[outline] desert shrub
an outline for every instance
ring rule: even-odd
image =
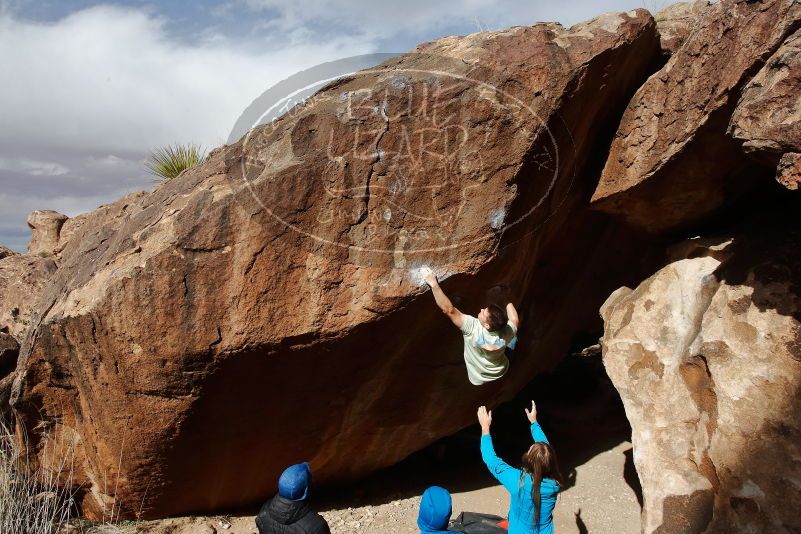
[[[168,180],[174,178],[184,171],[202,163],[206,158],[205,151],[201,149],[198,145],[192,144],[183,145],[178,144],[154,149],[145,164],[150,173],[164,180]]]

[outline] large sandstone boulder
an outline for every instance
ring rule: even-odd
[[[32,233],[27,249],[28,255],[36,255],[49,256],[53,254],[59,242],[59,235],[62,227],[68,216],[52,210],[35,210],[29,214],[27,221]]]
[[[605,15],[566,30],[552,23],[436,40],[374,69],[332,83],[274,123],[256,129],[239,142],[213,152],[207,162],[128,204],[118,220],[90,225],[63,250],[60,269],[42,299],[37,320],[22,344],[12,403],[40,461],[55,439],[72,445],[77,497],[88,516],[152,517],[255,503],[274,493],[277,474],[289,463],[310,459],[318,484],[347,480],[394,463],[418,449],[473,422],[476,405],[508,398],[540,371],[555,365],[576,330],[596,323],[591,310],[639,264],[643,255],[626,232],[585,207],[594,187],[593,155],[604,151],[627,100],[647,76],[660,51],[654,21],[645,10]],[[522,303],[524,322],[513,370],[503,380],[478,388],[467,382],[461,351],[461,337],[436,308],[418,275],[421,265],[432,265],[467,312],[478,312],[484,287],[505,282]]]
[[[726,134],[733,110],[745,85],[801,23],[801,3],[793,0],[770,0],[755,2],[736,0],[722,0],[705,8],[695,27],[661,70],[653,75],[639,90],[626,109],[593,199],[597,208],[621,217],[630,223],[653,233],[689,226],[728,202],[749,192],[759,185],[755,173],[745,172],[747,162],[738,142]]]
[[[52,277],[57,268],[53,258],[24,255],[6,249],[6,256],[0,249],[0,330],[4,329],[13,336],[19,339],[23,338],[33,318],[33,309],[45,285]]]
[[[138,201],[149,194],[145,191],[131,192],[115,202],[101,205],[93,211],[77,215],[66,220],[60,230],[58,242],[53,251],[59,258],[73,240],[77,246],[89,234],[96,232],[103,226],[112,226],[120,223]]]
[[[622,288],[611,295],[601,310],[606,325],[602,342],[604,366],[621,396],[631,425],[635,464],[643,489],[643,531],[665,533],[798,532],[801,527],[798,505],[801,496],[801,392],[801,260],[796,247],[801,234],[797,226],[783,226],[729,239],[693,240],[680,247],[677,258],[634,289]]]
[[[757,160],[771,167],[777,167],[777,180],[790,189],[796,189],[800,176],[798,162],[801,151],[801,115],[798,96],[801,91],[801,29],[790,36],[765,64],[744,89],[733,115],[729,129],[730,134],[742,143],[744,151]]]
[[[677,51],[696,27],[710,3],[706,0],[696,0],[688,2],[680,2],[667,6],[654,15],[660,37],[660,45],[664,56],[668,57]]]

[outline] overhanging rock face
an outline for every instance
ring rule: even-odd
[[[765,65],[746,86],[735,110],[729,128],[730,135],[742,143],[743,150],[756,160],[768,166],[777,168],[776,180],[789,189],[796,190],[801,182],[801,115],[798,104],[798,96],[801,85],[801,29],[786,39],[782,45],[768,60]]]
[[[649,232],[657,234],[691,225],[722,206],[729,200],[747,194],[754,187],[750,174],[739,174],[747,163],[738,141],[725,134],[743,88],[766,61],[801,24],[801,4],[792,0],[772,0],[761,2],[723,0],[705,8],[692,30],[661,70],[650,77],[630,102],[623,116],[599,184],[593,196],[594,206]]]
[[[620,273],[622,232],[585,209],[592,190],[591,156],[605,143],[629,97],[648,75],[660,49],[654,21],[645,10],[605,15],[566,30],[552,23],[448,38],[421,45],[411,53],[332,84],[272,124],[257,128],[238,143],[216,150],[206,163],[113,210],[114,221],[86,219],[61,254],[61,266],[40,302],[38,318],[22,344],[12,403],[42,463],[49,446],[67,444],[75,458],[74,484],[82,486],[82,508],[92,518],[113,510],[122,517],[151,517],[236,506],[271,496],[279,471],[289,463],[310,459],[318,483],[354,478],[399,461],[412,452],[472,422],[476,405],[507,397],[559,358],[574,333],[619,280],[598,279],[598,272]],[[519,358],[507,378],[479,389],[468,384],[463,367],[460,334],[448,325],[420,284],[418,267],[432,264],[470,313],[479,310],[482,289],[503,281],[524,301]],[[555,276],[571,281],[569,289],[552,282]]]

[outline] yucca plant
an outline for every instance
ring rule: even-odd
[[[202,163],[206,158],[205,151],[200,146],[193,144],[182,145],[176,144],[154,149],[145,164],[148,171],[164,180],[168,180],[176,177],[183,171],[191,168]]]

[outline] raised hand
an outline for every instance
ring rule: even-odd
[[[481,406],[478,410],[477,415],[479,423],[482,429],[482,434],[489,434],[490,430],[490,426],[492,421],[492,412],[487,410],[486,406]]]
[[[535,402],[532,399],[531,404],[531,410],[525,409],[524,409],[526,416],[531,424],[533,424],[537,419],[537,411]]]
[[[428,267],[424,267],[420,270],[424,281],[430,286],[434,286],[437,282],[437,278],[435,273]]]

